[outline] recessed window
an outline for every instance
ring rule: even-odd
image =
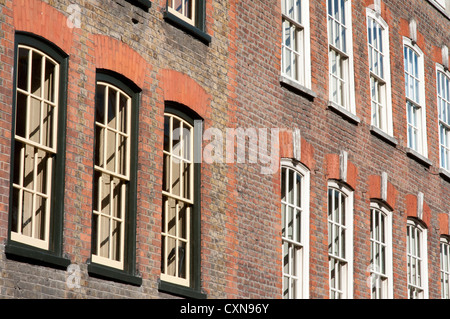
[[[330,181],[328,189],[328,242],[330,297],[332,299],[343,299],[352,298],[353,294],[353,257],[352,253],[353,237],[353,193],[343,185]]]
[[[161,256],[161,277],[160,290],[201,298],[205,297],[200,290],[200,248],[200,163],[196,157],[202,147],[199,141],[202,129],[202,120],[188,108],[182,105],[174,103],[167,103],[164,118],[163,178],[162,183],[162,222],[161,239],[162,243]]]
[[[440,67],[438,67],[437,74],[437,89],[439,121],[440,152],[440,166],[450,172],[450,74],[446,72]]]
[[[111,72],[99,72],[97,76],[95,106],[95,121],[93,195],[92,225],[91,268],[97,275],[106,269],[105,276],[111,268],[120,271],[123,280],[127,274],[131,278],[135,273],[135,249],[137,184],[136,180],[137,172],[137,139],[138,89],[133,86],[129,86],[125,80]],[[134,277],[131,281],[137,282]]]
[[[200,0],[168,0],[168,4],[167,4],[169,11],[185,21],[193,25],[195,25],[196,8],[196,2]]]
[[[308,88],[311,88],[310,72],[310,47],[309,43],[310,39],[309,30],[309,0],[281,0],[282,12],[282,75]]]
[[[61,256],[61,252],[64,192],[64,170],[65,100],[65,88],[67,84],[67,57],[57,48],[45,41],[23,34],[16,34],[16,41],[14,119],[12,165],[10,228],[9,237],[11,246],[17,243],[39,249],[53,256]]]
[[[381,130],[392,135],[392,117],[391,102],[389,52],[389,33],[388,26],[381,17],[371,10],[367,8],[367,21],[368,43],[369,61],[370,81],[371,103],[371,124]]]
[[[351,5],[350,0],[328,0],[328,33],[329,55],[329,81],[330,101],[350,112],[355,113],[355,109],[353,99],[353,67],[352,49],[351,13]]]
[[[295,165],[290,161],[283,159],[281,169],[281,196],[282,218],[282,245],[283,267],[283,298],[288,299],[308,298],[309,294],[309,209],[309,171],[299,165]]]
[[[407,123],[407,139],[408,147],[413,150],[424,156],[427,156],[426,129],[426,116],[424,86],[423,55],[420,50],[416,45],[413,45],[409,39],[404,39],[404,64],[406,105]]]
[[[440,244],[440,263],[441,285],[441,299],[450,299],[450,242],[448,237],[441,237]]]
[[[106,82],[98,81],[96,91],[95,154],[94,195],[93,225],[94,243],[91,259],[95,262],[106,264],[116,268],[123,269],[124,255],[126,208],[130,177],[130,125],[131,97],[117,87]]]
[[[426,245],[427,241],[427,230],[419,222],[413,219],[408,219],[407,228],[407,267],[408,299],[424,299],[428,298],[428,286],[427,282],[428,278]]]
[[[371,260],[371,286],[371,299],[381,299],[392,298],[392,252],[391,229],[391,212],[384,206],[376,202],[371,202],[370,214],[371,222],[370,226]]]

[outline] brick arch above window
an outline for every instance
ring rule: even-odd
[[[62,13],[44,2],[37,0],[13,0],[13,23],[16,31],[20,31],[29,32],[42,37],[53,43],[66,52],[70,52],[72,47],[73,35],[75,28],[70,28],[68,24],[68,18]],[[58,33],[54,31],[58,29]]]
[[[110,70],[118,73],[129,79],[136,84],[140,89],[144,87],[145,76],[148,71],[148,64],[142,56],[127,45],[115,39],[102,35],[97,34],[92,36],[95,48],[93,51],[95,61],[94,61],[96,68]]]
[[[341,152],[341,154],[327,154],[325,157],[325,164],[327,179],[333,179],[338,180],[345,183],[353,189],[356,189],[357,179],[357,174],[358,174],[356,165],[350,161],[347,157],[346,152]]]
[[[160,71],[160,79],[161,83],[160,86],[163,91],[163,100],[175,102],[182,104],[190,108],[194,111],[201,117],[206,120],[210,118],[211,112],[211,98],[204,88],[199,85],[194,79],[183,73],[174,70],[166,69]]]
[[[369,197],[373,199],[379,199],[389,206],[392,210],[396,210],[396,201],[398,193],[397,189],[388,181],[386,181],[384,187],[383,185],[384,181],[382,176],[378,175],[370,175],[368,181],[368,187]]]
[[[431,210],[423,198],[421,201],[419,195],[408,194],[405,199],[406,209],[406,216],[416,218],[424,223],[426,227],[430,227],[431,223]]]

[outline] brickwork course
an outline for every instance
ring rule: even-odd
[[[387,204],[392,208],[393,282],[393,298],[407,298],[407,273],[406,226],[408,217],[420,217],[427,229],[429,299],[441,299],[440,264],[440,237],[449,234],[450,180],[440,169],[436,65],[445,63],[442,46],[450,47],[450,13],[438,8],[435,1],[417,0],[381,0],[381,16],[389,26],[390,61],[394,144],[371,131],[371,114],[366,9],[374,4],[372,0],[351,0],[356,115],[360,121],[356,123],[329,108],[327,20],[327,2],[310,0],[311,94],[280,84],[282,30],[281,25],[281,0],[205,0],[205,32],[212,38],[208,44],[165,19],[166,0],[153,0],[149,8],[137,5],[140,1],[110,0],[0,0],[0,298],[174,298],[179,296],[158,290],[161,272],[162,185],[163,169],[164,111],[165,101],[175,101],[192,109],[204,119],[203,129],[215,128],[223,132],[231,128],[279,129],[279,156],[296,159],[310,170],[310,239],[309,298],[329,298],[329,280],[327,218],[327,184],[330,179],[344,181],[354,192],[353,221],[353,298],[370,299],[370,289],[367,284],[370,255],[370,201],[382,198],[382,175],[387,178]],[[80,269],[80,284],[72,288],[67,282],[70,271],[36,262],[11,258],[6,253],[10,207],[13,106],[14,42],[16,32],[27,32],[43,38],[57,46],[69,56],[67,92],[64,206],[62,255]],[[201,269],[200,273],[201,291],[207,298],[282,298],[282,270],[280,172],[261,174],[262,163],[252,163],[247,159],[245,163],[201,163]],[[139,286],[90,275],[87,270],[91,255],[94,158],[94,126],[96,69],[112,70],[128,79],[141,89],[138,127],[136,241],[136,273],[143,280]],[[429,165],[407,154],[403,38],[410,36],[409,25],[413,18],[417,25],[417,44],[424,53],[427,137]],[[80,25],[70,26],[74,7],[79,11]],[[341,152],[347,154],[346,176],[342,176]],[[300,141],[294,141],[292,131],[299,130]],[[300,143],[299,158],[295,151],[295,143]]]

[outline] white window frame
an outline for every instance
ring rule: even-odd
[[[441,295],[441,299],[450,299],[450,238],[447,236],[441,236],[440,241],[440,261]]]
[[[105,86],[105,102],[104,111],[105,123],[96,121],[95,125],[102,130],[103,144],[97,141],[96,145],[102,145],[103,163],[95,163],[94,170],[100,174],[96,185],[98,188],[93,191],[97,192],[98,203],[94,203],[96,208],[101,208],[103,197],[102,192],[103,180],[103,176],[107,175],[110,179],[109,183],[110,187],[108,198],[110,198],[108,214],[99,210],[93,209],[93,213],[98,219],[96,232],[97,236],[96,248],[96,254],[92,253],[92,262],[119,269],[124,269],[125,244],[126,238],[125,227],[127,216],[126,202],[128,195],[127,185],[130,180],[130,156],[131,106],[131,102],[132,98],[126,93],[116,86],[106,82],[98,81],[96,86]],[[104,137],[113,133],[115,137],[114,148],[114,171],[107,167],[106,159],[109,139]],[[112,127],[107,123],[110,122],[108,112],[109,97],[107,93],[111,89],[116,91],[116,99],[114,125]],[[103,255],[105,251],[101,252],[102,233],[102,227],[107,225],[99,221],[107,219],[109,223],[108,250],[107,256]],[[114,207],[112,196],[114,189],[113,179],[123,184],[120,188],[120,207]],[[120,224],[120,232],[118,235],[119,255],[115,256],[112,251],[114,247],[113,242],[113,224]],[[126,109],[121,118],[119,116],[120,112],[119,110],[120,96],[126,97]],[[119,150],[118,146],[121,138],[125,140],[126,150],[123,154],[119,154]],[[121,160],[126,162],[121,172],[119,166],[120,155],[124,156]],[[122,123],[124,131],[120,130],[119,125],[124,116],[126,116],[126,122]]]
[[[328,237],[329,249],[328,253],[329,267],[329,276],[330,298],[335,298],[333,295],[339,294],[340,295],[337,299],[353,299],[353,207],[354,195],[352,190],[345,185],[331,179],[328,183],[328,190],[327,194],[328,202],[327,216],[328,226]],[[330,218],[330,208],[334,201],[334,197],[332,197],[332,203],[330,203],[329,191],[337,192],[340,194],[340,198],[345,200],[345,211],[344,223],[342,225],[341,216],[336,223],[336,218]],[[336,246],[331,243],[337,238],[341,245],[342,233],[334,237],[336,226],[339,230],[344,231],[345,240],[345,244],[342,251],[336,252]],[[340,282],[333,284],[333,279]],[[339,207],[339,213],[342,213],[341,207]]]
[[[53,176],[53,164],[55,160],[58,131],[59,85],[60,69],[59,63],[42,51],[26,45],[18,44],[18,50],[23,49],[28,50],[27,79],[27,89],[21,89],[17,84],[16,91],[17,96],[20,94],[26,96],[26,109],[27,115],[31,114],[31,100],[38,101],[40,110],[39,123],[33,123],[38,125],[39,130],[39,134],[35,133],[34,136],[38,135],[39,141],[30,135],[31,116],[27,116],[25,126],[25,136],[18,135],[16,130],[15,140],[23,145],[20,151],[20,158],[15,159],[15,164],[20,166],[20,176],[18,176],[19,184],[13,183],[13,189],[18,192],[17,227],[17,231],[11,231],[11,240],[16,241],[45,250],[49,250],[50,240],[50,230],[51,200]],[[44,96],[45,92],[45,63],[54,63],[53,95],[50,100]],[[40,56],[41,63],[40,78],[40,85],[38,90],[32,92],[31,74],[32,70],[32,57],[35,55]],[[38,199],[46,201],[45,209],[42,213],[44,216],[44,220],[38,221],[37,212]],[[42,173],[46,176],[38,176],[38,165],[43,163],[38,159],[44,153],[49,157]],[[52,121],[46,124],[43,119],[45,114],[45,104],[53,109]],[[32,189],[23,184],[25,179],[24,175],[28,169],[30,175],[32,171]],[[51,137],[50,141],[43,141],[43,136],[42,132],[46,125],[51,125],[52,131],[47,133],[47,137]],[[23,207],[24,198],[27,193],[33,200],[27,201],[29,210]],[[26,234],[21,230],[25,223],[29,225],[31,230],[31,234]],[[28,162],[33,167],[27,167],[25,161],[27,156],[31,156],[32,160]],[[26,154],[26,147],[31,147],[33,150],[33,155]],[[45,189],[37,190],[37,184],[42,184],[46,186]],[[29,214],[27,222],[23,221],[27,212]],[[43,234],[36,234],[38,230],[43,231]],[[38,238],[43,235],[43,239]]]
[[[168,160],[167,166],[168,172],[163,172],[163,178],[168,178],[166,185],[166,189],[162,189],[163,199],[163,206],[164,222],[161,233],[164,249],[162,252],[163,257],[162,259],[164,271],[161,272],[161,280],[184,286],[190,286],[191,280],[191,245],[192,241],[191,236],[191,221],[193,217],[193,209],[195,195],[194,182],[194,127],[183,118],[172,113],[165,113],[164,117],[169,119],[169,149],[163,151],[164,155]],[[185,250],[183,259],[185,267],[184,271],[185,279],[180,274],[179,266],[180,258],[180,252],[174,248],[175,270],[174,274],[169,274],[169,267],[167,259],[171,252],[169,250],[169,240],[175,241],[175,247],[180,248],[179,243],[185,246]],[[172,182],[174,167],[173,163],[189,164],[189,173],[190,179],[187,185],[183,179],[186,171],[182,167],[184,166],[179,164],[179,194],[174,194]],[[182,234],[182,226],[179,225],[179,217],[180,207],[179,203],[183,203],[186,207],[185,226],[186,227],[184,237]],[[169,214],[175,212],[175,219],[174,234],[169,227],[170,218]],[[173,120],[179,120],[181,127],[178,131],[173,129]],[[175,211],[170,212],[169,207],[169,199],[176,202]],[[185,144],[186,131],[188,131],[189,137],[189,145]],[[178,139],[180,141],[177,145],[173,146],[173,141]],[[175,131],[179,135],[175,137],[172,135]],[[188,185],[189,192],[183,187]],[[187,157],[186,152],[187,147],[189,148]]]
[[[337,13],[344,16],[345,24],[341,20],[337,20],[336,17],[329,14],[329,7],[334,8],[334,0],[327,0],[327,20],[328,36],[329,58],[329,98],[330,102],[342,108],[351,113],[356,114],[354,87],[354,72],[352,30],[351,0],[338,0],[343,2],[344,8]],[[332,40],[338,28],[343,28],[345,40],[341,43],[342,35]],[[334,83],[342,83],[342,90],[337,89],[335,90],[332,88],[340,86]]]
[[[392,234],[392,211],[385,205],[377,201],[371,201],[370,207],[371,215],[371,235],[370,239],[371,245],[371,263],[370,267],[371,277],[371,299],[393,299],[393,289]],[[375,252],[383,252],[378,255],[380,259],[374,262]],[[380,264],[382,263],[384,264],[384,269]],[[373,214],[373,212],[377,212],[377,214]],[[381,227],[374,227],[378,225]]]
[[[281,71],[281,75],[286,78],[295,82],[311,90],[311,66],[310,43],[310,25],[309,4],[309,0],[281,0],[282,20],[282,38]],[[284,9],[289,5],[295,7],[295,1],[299,4],[297,10],[293,10],[292,14],[290,14]],[[289,46],[286,45],[287,37],[285,32],[289,28],[289,37],[291,45]],[[290,75],[286,70],[288,57],[290,62],[291,70]]]
[[[370,88],[371,100],[371,124],[393,137],[392,108],[391,85],[390,66],[389,33],[389,27],[380,14],[369,8],[366,9],[367,27],[368,50],[369,58]],[[373,39],[373,31],[369,33],[369,29],[372,23],[376,24],[376,28],[379,32],[378,36],[381,36],[381,41],[377,37],[378,45],[371,43]],[[382,58],[383,62],[381,66],[378,58],[376,64],[372,62],[376,53]],[[377,73],[376,67],[381,68]]]
[[[414,219],[407,219],[407,274],[408,294],[408,299],[428,299],[428,267],[427,244],[427,230],[421,223]],[[418,266],[420,269],[420,275],[417,270]]]
[[[294,173],[293,203],[291,203],[287,197],[281,194],[282,220],[282,231],[282,255],[284,259],[287,254],[289,262],[287,266],[287,272],[284,266],[284,261],[282,263],[283,283],[283,298],[290,299],[305,299],[309,298],[309,251],[310,253],[309,235],[310,231],[309,226],[310,215],[309,211],[310,189],[310,173],[308,169],[301,164],[295,164],[292,160],[286,159],[281,159],[281,172],[280,181],[283,182],[282,174],[284,169]],[[288,223],[290,219],[286,218],[287,212],[286,208],[292,211],[296,211],[300,214],[298,222],[293,223],[292,232],[298,236],[300,234],[300,238],[290,237],[286,236],[285,230],[289,228]],[[296,175],[300,177],[301,181],[299,194],[295,180]],[[289,182],[289,178],[285,177],[285,189],[287,194]],[[299,233],[297,231],[298,223],[300,224],[300,228]],[[288,252],[285,251],[285,245],[288,245]],[[296,219],[296,214],[293,214],[291,218]],[[288,291],[287,296],[284,295],[285,290]],[[285,280],[289,282],[286,288]],[[298,199],[301,203],[298,207]],[[300,199],[296,198],[300,195]],[[281,190],[284,190],[282,185]]]
[[[197,1],[200,1],[198,0],[179,0],[181,3],[181,12],[175,9],[175,1],[177,0],[168,0],[167,3],[167,7],[170,13],[174,14],[176,16],[186,22],[190,24],[195,26],[196,14],[197,14],[196,9]],[[185,5],[186,1],[189,1],[191,6],[191,17],[189,17],[187,12],[186,11],[187,9]]]
[[[406,118],[407,122],[406,124],[407,144],[408,148],[413,150],[426,157],[428,153],[427,146],[427,135],[426,114],[425,91],[424,60],[424,55],[420,48],[409,38],[403,37],[404,73],[405,78]],[[417,65],[414,66],[417,68],[417,74],[411,74],[410,63],[409,58],[407,66],[405,52],[406,47],[407,49],[417,56]],[[417,81],[417,88],[412,89],[407,85],[411,82],[409,79]],[[417,131],[417,135],[412,140],[409,133],[412,130]],[[415,124],[409,120],[410,114],[414,114],[416,121]],[[414,96],[411,96],[411,91]]]
[[[446,1],[444,0],[434,0],[436,3],[444,9],[446,8]]]
[[[444,69],[444,67],[438,64],[436,66],[436,76],[437,98],[438,123],[439,141],[440,167],[446,170],[446,171],[450,171],[450,72]],[[442,92],[444,85],[442,81],[444,79],[446,87]]]

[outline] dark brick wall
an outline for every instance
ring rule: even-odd
[[[227,128],[280,128],[280,157],[293,157],[292,129],[299,129],[301,134],[301,161],[311,171],[310,226],[310,297],[328,299],[327,181],[339,177],[339,155],[342,150],[348,153],[348,183],[354,190],[354,298],[370,298],[370,291],[366,285],[370,258],[369,207],[371,198],[380,195],[380,176],[386,171],[388,178],[388,202],[393,209],[394,298],[406,298],[406,218],[416,214],[414,201],[419,191],[424,194],[424,217],[428,230],[429,298],[440,298],[439,267],[439,236],[448,233],[448,220],[450,185],[439,173],[435,63],[441,63],[440,48],[445,44],[450,47],[450,19],[424,0],[412,0],[407,7],[399,0],[382,0],[382,17],[389,25],[394,133],[397,144],[391,145],[370,132],[370,101],[366,27],[366,8],[374,2],[367,0],[352,0],[356,112],[361,122],[353,124],[328,108],[328,67],[326,1],[310,1],[311,61],[313,98],[280,85],[281,31],[281,8],[279,0],[243,1],[206,1],[206,32],[213,38],[209,46],[162,19],[166,1],[153,1],[148,13],[124,0],[82,1],[0,0],[0,298],[170,298],[175,296],[158,292],[161,248],[161,199],[163,124],[164,100],[173,100],[187,105],[204,117],[204,129],[216,128],[225,134]],[[80,268],[80,288],[70,288],[67,283],[70,272],[8,259],[4,254],[8,225],[12,108],[14,31],[33,32],[56,44],[69,55],[69,81],[68,86],[64,233],[63,254]],[[232,163],[202,164],[201,272],[202,288],[209,298],[281,298],[281,252],[280,173],[261,174],[261,163],[237,163]],[[96,68],[111,69],[125,76],[142,89],[139,122],[136,268],[143,281],[139,287],[91,277],[86,270],[90,256],[91,234],[95,76]],[[415,18],[418,26],[418,43],[425,56],[426,97],[428,152],[432,164],[429,168],[406,155],[406,120],[404,86],[402,36],[408,36],[408,20]],[[68,28],[69,6],[75,3],[81,11],[81,28]],[[174,89],[174,84],[185,89]]]

